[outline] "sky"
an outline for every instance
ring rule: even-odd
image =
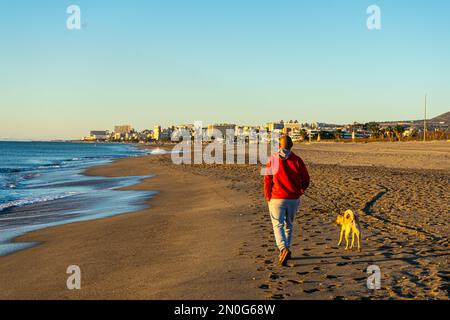
[[[435,116],[450,110],[450,1],[444,0],[313,0],[95,0],[17,0],[0,2],[0,139],[76,139],[88,134],[90,130],[112,129],[116,124],[130,124],[138,130],[149,129],[158,124],[163,126],[201,121],[208,123],[262,124],[267,122],[292,119],[307,122],[341,123],[417,119],[423,118],[424,95],[428,94],[429,116]],[[81,30],[69,30],[65,24],[70,15],[66,12],[68,5],[78,5],[81,11]],[[377,5],[381,11],[381,30],[368,30],[366,23],[369,16],[366,11],[370,5]]]

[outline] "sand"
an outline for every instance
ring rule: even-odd
[[[339,229],[334,223],[335,216],[329,209],[304,197],[297,217],[293,245],[293,258],[286,267],[278,267],[275,262],[277,255],[267,208],[262,193],[262,178],[257,165],[173,165],[168,155],[122,159],[112,164],[89,169],[87,174],[106,176],[139,175],[156,174],[131,189],[159,190],[159,194],[149,200],[150,209],[104,219],[67,225],[34,232],[21,237],[17,241],[42,241],[41,245],[0,258],[0,299],[368,299],[449,299],[449,214],[448,199],[450,143],[433,143],[314,144],[297,146],[295,152],[302,156],[309,168],[312,180],[309,194],[325,203],[335,201],[341,208],[349,208],[359,212],[363,230],[362,253],[337,248]],[[70,291],[66,288],[66,267],[73,264],[80,265],[82,272],[82,290]],[[368,265],[378,265],[381,270],[381,290],[370,291],[366,286]]]

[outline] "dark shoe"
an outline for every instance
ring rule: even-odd
[[[284,248],[281,252],[279,258],[279,265],[283,266],[287,266],[286,265],[288,258],[289,250],[286,248]]]
[[[288,252],[286,260],[290,260],[291,258],[291,252],[289,249],[289,252]]]

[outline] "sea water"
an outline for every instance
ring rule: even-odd
[[[86,176],[82,174],[85,168],[96,165],[107,163],[119,158],[142,155],[151,151],[137,148],[126,144],[107,144],[59,142],[0,142],[0,255],[5,255],[36,244],[33,243],[12,243],[14,238],[28,232],[49,227],[73,222],[90,220],[138,210],[146,207],[145,200],[156,192],[146,191],[123,191],[117,189],[137,183],[145,177],[127,177],[111,178]]]

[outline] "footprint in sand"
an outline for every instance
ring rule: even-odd
[[[333,284],[331,285],[329,285],[325,288],[331,291],[335,289],[337,286]]]
[[[261,271],[260,272],[267,270],[263,267],[259,267],[258,266],[257,271]]]
[[[287,266],[287,267],[292,268],[294,268],[296,265],[292,263],[288,263]]]
[[[314,288],[312,289],[305,289],[302,291],[306,293],[309,294],[320,291],[319,289]]]
[[[352,279],[358,282],[362,281],[367,280],[367,277],[357,277]]]
[[[303,280],[296,280],[288,279],[290,280],[286,280],[289,282],[295,284],[302,284],[303,282]]]
[[[277,274],[275,273],[273,273],[269,275],[269,277],[271,280],[275,280],[281,277]]]
[[[437,275],[442,279],[445,281],[450,282],[450,275],[449,277],[450,272],[448,271],[439,271]]]

